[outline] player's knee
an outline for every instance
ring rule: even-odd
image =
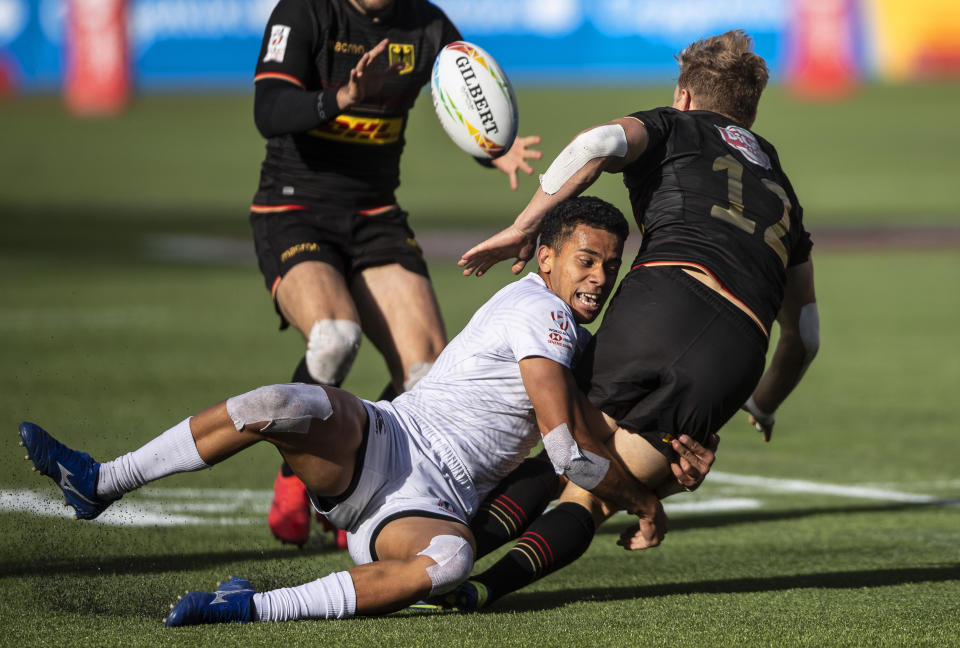
[[[333,414],[332,405],[324,389],[313,385],[291,384],[279,384],[263,387],[231,398],[226,401],[227,412],[237,430],[242,430],[245,426],[260,422],[267,422],[260,432],[295,433],[304,434],[308,432],[311,421],[315,419],[325,420]]]
[[[432,584],[430,595],[438,595],[451,591],[460,583],[466,580],[470,575],[474,562],[474,553],[472,548],[464,537],[453,535],[438,535],[433,538],[427,548],[417,554],[426,556],[432,559],[436,564],[426,568]]]
[[[427,374],[434,364],[433,362],[419,362],[411,364],[407,372],[407,378],[403,384],[404,391],[408,391],[422,378]]]
[[[311,376],[320,384],[337,385],[343,381],[350,369],[356,357],[362,338],[361,326],[351,320],[323,320],[314,322],[308,337],[306,356],[307,368]]]

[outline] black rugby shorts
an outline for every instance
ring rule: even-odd
[[[345,278],[348,286],[356,275],[366,268],[396,263],[410,271],[429,278],[427,266],[413,232],[409,226],[407,213],[396,206],[382,213],[369,213],[337,206],[305,206],[285,211],[269,211],[269,207],[255,206],[250,216],[259,265],[268,289],[272,292],[276,283],[294,266],[305,261],[322,261],[335,267]]]
[[[736,412],[754,390],[764,368],[767,340],[757,325],[745,314],[720,295],[676,267],[638,267],[632,270],[622,281],[603,318],[602,323],[575,368],[578,383],[595,406],[619,422],[620,426],[645,438],[670,461],[674,455],[669,439],[685,433],[702,444]]]

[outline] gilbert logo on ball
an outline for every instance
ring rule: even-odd
[[[480,47],[464,41],[456,41],[443,48],[434,62],[431,83],[431,93],[435,109],[443,128],[457,146],[474,157],[485,159],[495,158],[508,151],[516,136],[518,121],[517,105],[513,90],[506,76],[494,59]]]

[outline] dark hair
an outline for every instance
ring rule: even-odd
[[[581,224],[610,232],[625,240],[629,233],[629,224],[621,211],[613,205],[599,198],[590,196],[582,196],[565,200],[550,210],[544,217],[541,223],[539,244],[547,246],[558,251],[570,236],[575,228]]]
[[[687,47],[676,56],[680,71],[677,83],[678,87],[690,91],[696,99],[698,108],[727,115],[747,128],[751,127],[756,117],[758,104],[769,77],[768,69],[763,58],[752,52],[752,38],[741,30],[732,30],[720,35],[697,41]]]

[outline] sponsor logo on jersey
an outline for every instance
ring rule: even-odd
[[[568,314],[563,311],[556,311],[551,313],[552,318],[554,322],[560,329],[564,331],[568,330],[570,324],[570,320]]]
[[[353,55],[363,55],[366,51],[365,45],[360,44],[337,41],[333,45],[333,50],[337,53],[341,53]]]
[[[569,350],[572,350],[573,348],[567,335],[562,331],[551,328],[547,335],[547,343]]]
[[[768,170],[772,168],[769,156],[762,150],[753,133],[739,126],[731,125],[723,128],[716,126],[722,137],[727,144],[738,151],[750,162],[760,166]]]
[[[287,45],[291,27],[284,25],[276,24],[271,26],[271,36],[268,43],[266,53],[263,59],[264,63],[273,61],[281,63],[284,61],[285,52]]]
[[[339,115],[336,119],[316,129],[309,131],[311,135],[327,139],[377,145],[391,144],[397,142],[401,134],[403,122],[402,117],[375,118],[346,115]]]
[[[388,51],[388,65],[391,67],[397,64],[403,64],[399,70],[399,74],[406,74],[412,72],[415,66],[414,49],[414,44],[390,43]]]

